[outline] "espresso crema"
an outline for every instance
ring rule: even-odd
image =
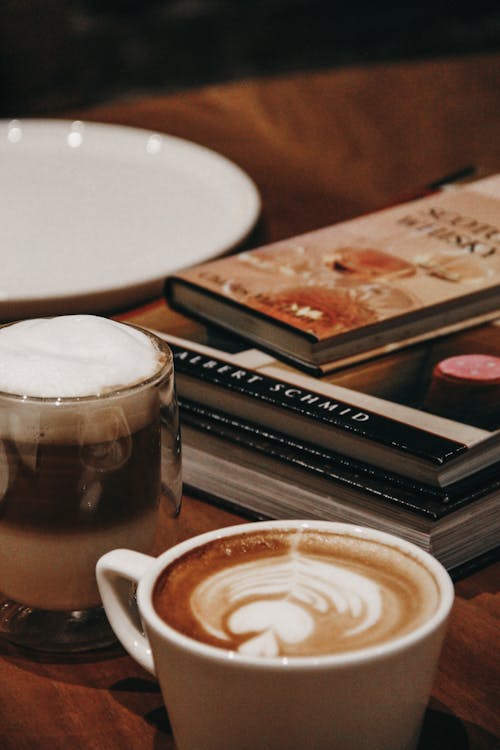
[[[153,596],[154,608],[165,622],[182,633],[202,642],[255,657],[301,657],[341,653],[384,643],[412,631],[433,615],[439,603],[438,586],[432,574],[419,561],[403,551],[382,543],[343,534],[300,529],[296,530],[267,530],[221,538],[189,551],[168,566],[157,581]]]

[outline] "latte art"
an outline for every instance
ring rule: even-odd
[[[308,656],[349,651],[385,642],[414,629],[434,611],[438,598],[436,585],[430,573],[415,560],[396,549],[376,542],[308,530],[292,531],[273,530],[215,540],[177,559],[161,575],[154,591],[154,604],[159,615],[174,628],[198,640],[254,657]]]
[[[379,585],[367,577],[292,550],[289,555],[244,563],[221,571],[209,577],[195,588],[191,597],[192,611],[204,629],[215,638],[232,643],[235,637],[244,636],[236,650],[252,655],[273,656],[282,655],[290,645],[306,643],[325,619],[337,621],[343,637],[349,638],[367,630],[379,621],[382,611],[382,593]]]

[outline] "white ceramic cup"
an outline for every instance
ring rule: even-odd
[[[415,546],[389,534],[346,524],[310,521],[272,521],[244,524],[202,534],[175,546],[155,559],[129,550],[114,550],[103,556],[97,564],[97,580],[107,616],[120,641],[133,658],[159,680],[178,750],[414,750],[417,745],[423,716],[429,697],[454,595],[453,585],[445,569],[432,557]],[[419,627],[407,634],[379,645],[333,655],[285,658],[252,657],[202,643],[178,632],[163,621],[154,610],[152,595],[157,578],[169,564],[187,551],[220,537],[248,533],[267,528],[300,528],[304,527],[348,534],[393,546],[415,557],[432,573],[439,590],[439,601],[436,611]],[[137,605],[144,628],[144,635],[130,610],[129,583],[137,582]]]

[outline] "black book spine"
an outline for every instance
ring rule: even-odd
[[[500,478],[497,471],[488,477],[484,476],[472,487],[459,483],[450,491],[412,482],[401,476],[382,470],[375,470],[370,466],[329,451],[320,450],[309,444],[296,441],[288,437],[244,420],[236,419],[224,413],[180,398],[181,421],[199,430],[210,432],[216,436],[277,460],[341,485],[348,487],[369,497],[388,502],[397,506],[435,520],[500,488]]]
[[[285,380],[281,381],[253,370],[244,368],[190,349],[172,344],[176,372],[225,391],[231,391],[249,399],[283,411],[285,420],[287,414],[293,414],[317,424],[325,425],[416,457],[436,467],[441,466],[468,449],[463,443],[440,436],[368,410],[361,409],[354,403],[338,400],[322,393],[297,386]]]

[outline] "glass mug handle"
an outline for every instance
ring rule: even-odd
[[[155,558],[135,551],[123,549],[117,549],[109,552],[99,559],[96,568],[97,583],[105,611],[111,627],[126,650],[144,669],[155,676],[155,669],[150,645],[141,628],[138,612],[131,603],[130,584],[137,585],[140,579],[155,560]]]

